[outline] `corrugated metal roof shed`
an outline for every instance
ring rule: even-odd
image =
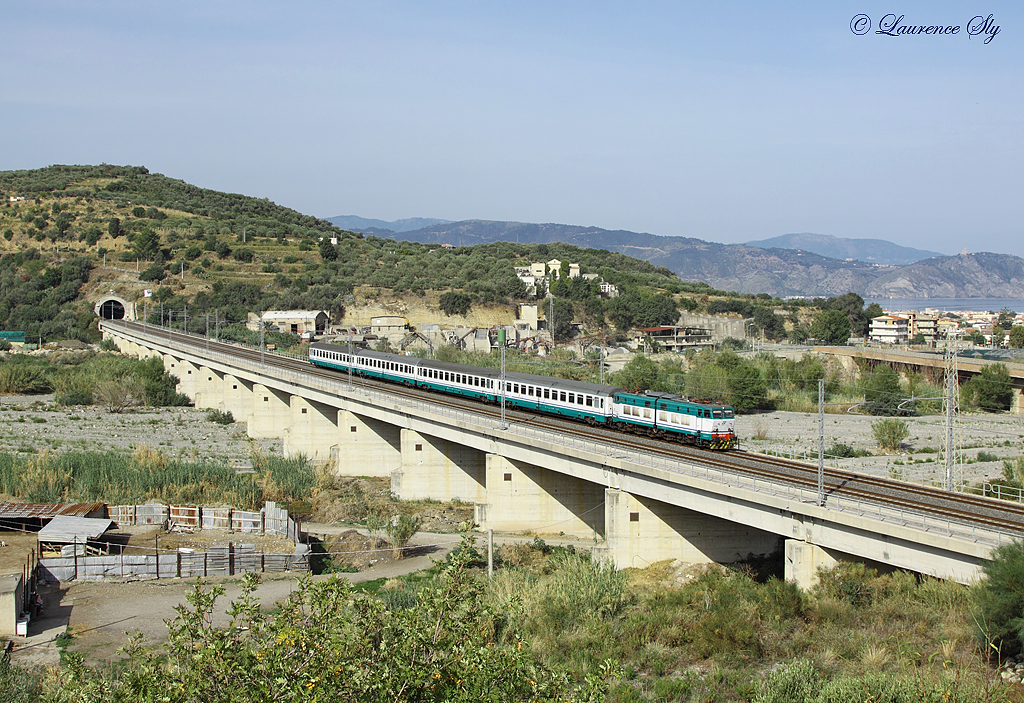
[[[37,533],[39,542],[69,544],[73,543],[82,544],[101,535],[111,527],[113,522],[107,519],[86,518],[60,515],[55,517]]]
[[[61,515],[84,517],[91,515],[103,515],[105,503],[45,504],[16,503],[0,501],[0,519],[46,519]]]

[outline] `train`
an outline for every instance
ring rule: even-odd
[[[641,393],[619,387],[516,372],[506,372],[504,393],[506,406],[539,413],[570,418],[594,425],[608,426],[624,431],[673,439],[712,450],[728,450],[737,447],[733,407],[719,403],[695,400],[674,394],[648,391]],[[309,348],[309,362],[320,368],[343,372],[491,403],[500,403],[502,395],[501,371],[495,369],[457,364],[409,356],[314,342]]]

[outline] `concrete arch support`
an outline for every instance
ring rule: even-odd
[[[607,539],[605,547],[597,551],[613,561],[617,568],[645,567],[662,560],[677,560],[684,563],[730,563],[746,558],[749,554],[762,555],[772,553],[779,548],[781,539],[778,535],[751,527],[648,498],[636,496],[620,490],[610,488],[605,491],[605,518]]]
[[[471,503],[485,502],[486,492],[486,463],[484,453],[474,448],[407,429],[401,429],[401,448],[402,464],[400,469],[392,473],[392,492],[402,499],[432,499],[444,501],[459,500]]]
[[[290,422],[284,433],[283,451],[285,456],[305,455],[315,463],[324,464],[331,460],[331,449],[337,437],[337,424],[338,412],[336,408],[314,401],[293,394],[290,398]]]
[[[366,476],[389,477],[396,471],[400,471],[402,467],[402,447],[401,428],[345,410],[338,410],[337,431],[337,441],[332,453],[336,474],[340,476]]]
[[[530,531],[542,534],[567,534],[586,538],[603,537],[605,533],[605,490],[602,486],[577,478],[522,462],[510,460],[497,454],[486,454],[486,503],[477,504],[475,520],[481,527],[504,531]]]

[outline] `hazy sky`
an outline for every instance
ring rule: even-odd
[[[796,231],[882,239],[947,253],[984,250],[1024,255],[1024,10],[1010,2],[604,3],[364,2],[287,3],[0,2],[0,64],[5,68],[0,97],[0,169],[33,168],[55,163],[132,163],[206,187],[258,196],[319,216],[354,214],[388,220],[416,216],[572,223],[738,243]],[[877,36],[878,22],[889,12],[905,15],[902,25],[957,25],[958,35]],[[967,33],[971,17],[991,15],[1000,32],[988,43]],[[862,12],[872,19],[872,31],[859,37],[851,29],[851,19]]]

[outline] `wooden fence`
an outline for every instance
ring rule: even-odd
[[[190,527],[197,529],[228,529],[238,532],[276,535],[288,538],[295,544],[300,544],[301,530],[299,523],[290,517],[287,510],[279,507],[275,502],[267,502],[260,512],[238,510],[233,508],[189,505],[170,505],[156,504],[108,506],[109,518],[119,526],[153,524]]]

